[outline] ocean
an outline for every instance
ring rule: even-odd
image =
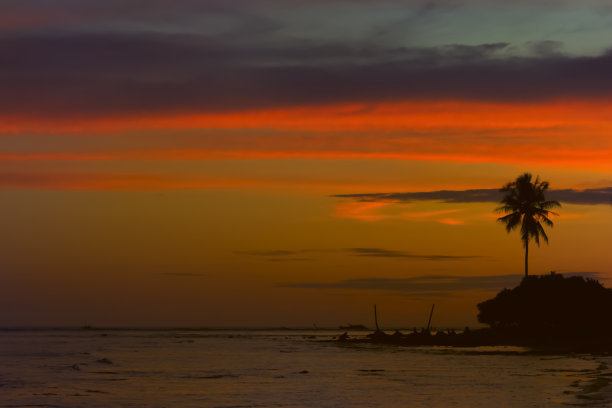
[[[363,344],[344,344],[330,341],[342,331],[307,330],[37,330],[0,330],[0,407],[225,407],[521,407],[612,406],[612,391],[608,384],[612,376],[612,357],[586,354],[540,355],[523,348],[505,347],[486,348],[418,347]]]

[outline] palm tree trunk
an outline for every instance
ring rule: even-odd
[[[528,275],[528,242],[526,242],[525,245],[525,277],[529,276]]]

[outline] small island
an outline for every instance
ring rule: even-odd
[[[404,334],[397,330],[391,335],[379,330],[377,322],[375,332],[362,339],[351,339],[347,332],[338,337],[338,341],[357,341],[409,345],[472,346],[522,346],[559,351],[578,352],[612,352],[612,289],[605,288],[599,281],[579,276],[565,276],[552,272],[547,275],[529,275],[528,262],[529,244],[532,240],[539,246],[541,241],[548,243],[548,237],[543,226],[554,227],[549,215],[558,215],[550,210],[561,206],[559,202],[546,199],[545,193],[550,184],[525,172],[499,190],[505,194],[496,212],[503,214],[497,220],[503,224],[508,232],[518,229],[524,249],[524,277],[520,285],[512,289],[504,289],[493,298],[478,304],[478,321],[490,327],[474,330],[466,329],[458,333],[453,330],[441,331],[432,334],[429,327]]]
[[[612,352],[612,314],[608,313],[612,308],[612,289],[606,288],[597,280],[575,276],[567,277],[553,272],[547,275],[532,275],[524,277],[520,285],[512,289],[504,289],[493,298],[478,304],[478,320],[490,327],[473,330],[467,329],[459,333],[452,330],[442,331],[432,334],[428,329],[416,330],[406,335],[397,330],[392,335],[378,330],[363,339],[340,336],[340,341],[396,344],[405,345],[471,346],[521,346],[544,350],[580,352]]]

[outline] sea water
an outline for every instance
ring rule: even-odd
[[[488,348],[421,347],[342,343],[331,341],[339,332],[282,330],[207,330],[0,330],[0,407],[332,407],[497,407],[612,406],[611,394],[608,383],[612,375],[612,357],[583,354],[557,355],[539,355],[526,349],[506,347]]]

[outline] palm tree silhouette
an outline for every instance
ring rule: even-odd
[[[544,192],[549,188],[549,183],[545,181],[540,181],[538,176],[533,183],[531,173],[524,173],[515,180],[507,184],[499,190],[506,193],[501,202],[502,205],[496,211],[507,214],[497,219],[506,225],[507,232],[514,230],[520,225],[521,238],[525,251],[525,277],[528,277],[528,249],[529,241],[533,238],[539,247],[541,236],[547,244],[548,238],[541,223],[553,228],[553,222],[547,217],[557,214],[548,210],[553,208],[562,206],[556,201],[546,201]]]

